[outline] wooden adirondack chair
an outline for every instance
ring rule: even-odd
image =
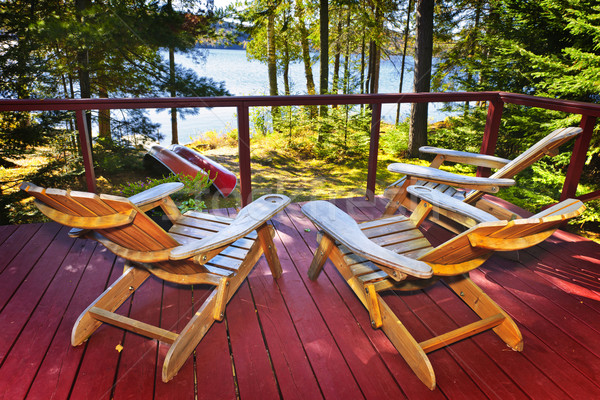
[[[493,330],[511,348],[518,351],[523,349],[522,336],[514,321],[469,278],[468,272],[480,266],[496,251],[511,251],[535,245],[550,236],[565,219],[579,215],[585,208],[580,201],[570,199],[530,218],[510,221],[498,220],[490,215],[482,217],[482,211],[456,200],[452,206],[465,209],[470,217],[487,220],[436,247],[432,246],[417,228],[433,207],[426,201],[421,201],[410,217],[399,215],[358,224],[349,216],[330,203],[323,201],[309,202],[302,207],[303,213],[322,230],[318,248],[308,272],[311,280],[316,280],[328,257],[332,262],[368,311],[373,328],[381,328],[421,381],[432,390],[436,387],[436,378],[427,353],[489,329]],[[481,319],[478,321],[425,341],[418,343],[383,299],[379,293],[390,290],[409,291],[418,290],[435,283],[442,278],[449,286]]]
[[[560,146],[580,134],[583,130],[578,127],[557,129],[532,146],[512,161],[492,156],[435,148],[427,146],[420,148],[420,152],[437,154],[429,167],[398,163],[389,164],[388,170],[406,175],[385,189],[384,196],[390,199],[384,212],[386,216],[393,215],[401,205],[412,211],[416,207],[418,200],[407,195],[406,188],[413,185],[423,185],[429,187],[484,210],[501,219],[511,219],[519,216],[481,197],[486,193],[497,193],[501,187],[513,185],[514,181],[510,179],[546,155],[556,155]],[[499,169],[488,178],[466,176],[451,173],[437,169],[446,161],[455,162],[495,169]],[[435,220],[442,225],[453,230],[455,229],[439,220]]]
[[[274,231],[267,221],[289,203],[291,199],[281,195],[265,195],[240,211],[235,219],[227,218],[191,211],[182,215],[169,196],[184,186],[180,183],[168,183],[160,185],[129,198],[55,189],[44,189],[26,181],[20,188],[34,197],[37,207],[50,219],[73,228],[69,235],[96,240],[127,261],[124,273],[81,314],[74,326],[71,340],[73,347],[85,342],[102,323],[108,323],[163,342],[171,345],[163,363],[162,379],[165,383],[174,377],[214,322],[223,320],[226,305],[264,252],[274,278],[281,276],[281,268],[272,237]],[[181,332],[176,333],[114,313],[119,307],[151,274],[161,279],[179,284],[208,284],[216,287]],[[160,206],[172,223],[172,227],[167,233],[144,212]]]

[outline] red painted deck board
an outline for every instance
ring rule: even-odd
[[[74,347],[70,346],[71,332],[74,324],[81,313],[107,286],[109,277],[116,257],[102,246],[96,246],[74,293],[51,343],[45,353],[44,358],[33,383],[28,393],[28,398],[41,400],[50,399],[63,399],[69,397],[80,363],[85,351],[85,345]]]
[[[316,283],[308,280],[306,273],[316,247],[316,228],[304,217],[296,203],[274,218],[275,239],[284,274],[275,281],[263,257],[227,307],[225,321],[215,323],[176,377],[166,384],[161,381],[161,367],[168,346],[109,326],[102,326],[82,347],[70,347],[70,331],[77,316],[122,272],[123,262],[95,243],[72,239],[56,224],[0,226],[0,399],[134,398],[175,399],[296,398],[394,398],[434,399],[447,398],[600,398],[600,343],[600,245],[561,231],[542,244],[519,254],[518,261],[495,256],[471,274],[475,282],[513,317],[524,335],[524,352],[513,352],[494,334],[489,331],[430,354],[439,387],[431,392],[421,384],[381,331],[370,328],[368,313],[329,262]],[[386,299],[418,341],[474,320],[473,313],[442,283],[412,294],[385,294]],[[118,312],[179,331],[208,294],[207,287],[182,287],[150,278]],[[360,221],[379,217],[386,201],[378,197],[373,204],[361,198],[332,200]],[[447,239],[452,234],[427,222],[423,230],[434,244]],[[215,210],[220,215],[234,214],[234,210]],[[120,353],[114,348],[119,344],[125,346]]]

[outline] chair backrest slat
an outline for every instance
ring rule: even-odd
[[[147,246],[151,250],[159,250],[163,248],[176,247],[179,243],[161,228],[143,212],[139,212],[135,217],[131,227],[125,227],[124,231],[131,235],[138,241],[139,245]],[[102,194],[100,198],[103,202],[118,212],[126,212],[135,206],[128,200],[122,197],[107,195]]]
[[[158,249],[149,246],[141,245],[137,237],[140,235],[134,225],[124,226],[113,229],[100,229],[96,231],[108,239],[122,246],[132,249],[146,251]],[[100,197],[96,194],[87,192],[72,191],[68,193],[70,199],[93,214],[99,216],[105,216],[118,212],[102,201]],[[133,208],[131,206],[127,211]]]
[[[508,250],[503,245],[503,239],[514,244],[514,239],[526,238],[545,233],[549,236],[565,220],[581,214],[585,208],[580,200],[569,199],[560,203],[544,214],[549,214],[541,218],[530,218],[511,221],[494,221],[481,223],[433,249],[419,258],[421,261],[440,264],[457,264],[478,257],[496,250]],[[489,249],[478,247],[474,247],[469,239],[469,235],[476,235],[489,238],[496,239],[497,249]]]
[[[568,128],[562,128],[555,130],[528,149],[502,168],[496,171],[490,178],[512,178],[519,173],[546,155],[551,153],[562,145],[581,133],[582,129],[578,127],[570,127]],[[477,190],[471,190],[465,197],[464,201],[467,203],[473,203],[483,196],[484,192]]]
[[[543,157],[550,153],[575,136],[581,133],[582,129],[578,127],[570,127],[555,130],[544,138],[539,141],[491,176],[489,178],[511,178]]]
[[[72,191],[73,192],[57,189],[44,189],[32,184],[22,184],[22,189],[44,203],[60,212],[70,215],[84,217],[106,216],[116,213],[126,213],[134,209],[138,211],[132,223],[128,225],[105,229],[95,230],[100,234],[117,244],[130,249],[144,251],[160,250],[177,246],[179,243],[127,199],[122,197],[105,195],[97,195],[92,193]]]

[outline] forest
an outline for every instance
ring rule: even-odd
[[[269,94],[282,96],[290,94],[288,72],[291,64],[298,63],[304,66],[307,94],[378,93],[380,61],[392,55],[414,58],[414,91],[502,91],[596,103],[600,102],[600,4],[593,0],[258,0],[233,3],[225,9],[215,8],[212,1],[80,0],[70,1],[18,0],[0,3],[0,97],[8,99],[221,96],[229,94],[223,83],[208,79],[178,65],[177,57],[183,54],[201,59],[205,57],[204,46],[244,45],[249,56],[267,65]],[[0,168],[11,168],[15,161],[44,147],[57,155],[45,170],[62,170],[61,177],[78,175],[74,115],[67,112],[22,113],[6,112],[0,114]],[[337,160],[366,154],[368,147],[368,108],[330,107],[295,109],[274,109],[256,120],[271,124],[270,131],[299,135],[307,130],[318,133],[310,147],[315,157],[334,154]],[[409,121],[397,121],[382,148],[399,156],[419,157],[418,147],[427,144],[478,151],[485,119],[486,104],[447,104],[457,115],[434,128],[427,125],[427,104],[413,105]],[[94,132],[94,153],[100,168],[127,168],[132,136],[155,140],[161,135],[144,110],[122,110],[118,112],[91,112],[87,122]],[[504,111],[497,156],[511,157],[555,127],[577,125],[572,115],[512,105]],[[583,181],[595,182],[600,171],[598,135],[594,136]],[[546,166],[549,176],[565,169],[569,159],[565,156]],[[171,142],[178,143],[177,118],[184,111],[171,109]],[[278,88],[278,77],[282,78],[284,86]],[[402,71],[398,87],[406,77]],[[334,129],[344,123],[345,129]]]

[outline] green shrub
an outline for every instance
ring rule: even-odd
[[[144,181],[138,181],[125,184],[120,186],[120,194],[125,197],[129,197],[161,184],[171,182],[180,182],[184,184],[184,187],[171,195],[172,199],[177,203],[180,210],[183,213],[189,210],[200,210],[206,208],[205,202],[199,199],[199,198],[212,183],[207,175],[198,174],[193,178],[183,174],[171,175],[161,178],[149,178]]]

